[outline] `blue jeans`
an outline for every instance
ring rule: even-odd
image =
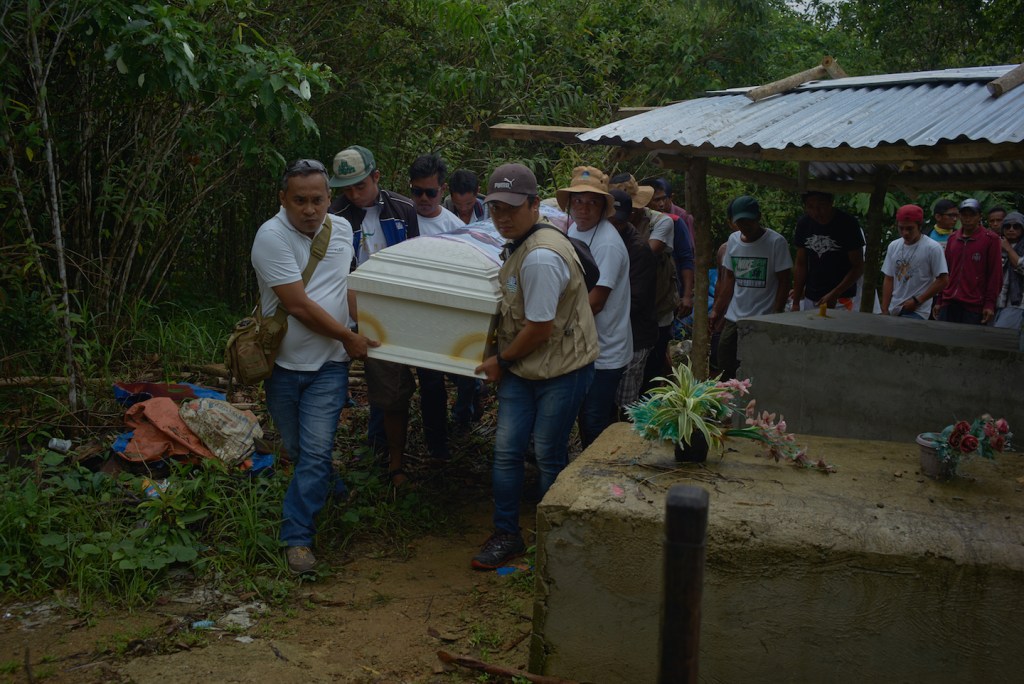
[[[584,449],[590,445],[616,418],[618,409],[616,398],[617,389],[625,367],[614,369],[596,369],[592,384],[583,401],[579,415],[579,423],[581,442]]]
[[[344,494],[346,489],[333,468],[332,453],[340,413],[346,402],[349,364],[345,362],[327,362],[317,371],[295,371],[276,366],[271,376],[264,383],[268,408],[290,458],[294,464],[294,471],[284,499],[280,537],[287,546],[311,546],[315,533],[315,517],[323,507],[329,493]]]
[[[573,423],[594,376],[593,363],[569,373],[548,380],[526,380],[510,372],[504,374],[497,389],[498,411],[492,484],[495,507],[493,519],[495,530],[504,533],[519,533],[519,509],[524,479],[524,456],[532,434],[537,464],[540,473],[539,492],[542,497],[567,463],[569,437]]]
[[[898,317],[903,317],[916,319],[920,320],[924,320],[928,319],[918,311],[901,311]]]

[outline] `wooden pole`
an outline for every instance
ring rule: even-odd
[[[702,380],[709,377],[710,335],[707,306],[709,290],[709,271],[714,265],[715,252],[711,234],[711,216],[707,195],[707,159],[696,158],[689,161],[685,177],[685,187],[686,207],[694,215],[695,243],[694,309],[693,342],[690,355],[691,367],[696,378]]]
[[[664,547],[664,598],[661,615],[659,684],[696,684],[698,680],[699,645],[702,595],[709,500],[708,491],[692,485],[675,485],[669,489],[666,498],[665,536]]]
[[[814,80],[821,80],[827,77],[836,78],[845,78],[846,74],[834,59],[826,55],[820,64],[812,68],[777,81],[754,88],[747,92],[746,96],[753,101],[756,102],[771,96],[791,90],[807,82]]]
[[[992,97],[998,97],[1012,89],[1024,83],[1024,64],[1022,64],[1000,77],[988,83],[987,87]]]
[[[867,313],[872,313],[874,309],[874,303],[880,280],[881,255],[885,220],[884,207],[891,171],[888,167],[881,167],[875,175],[875,187],[870,197],[867,219],[865,266],[860,311]]]

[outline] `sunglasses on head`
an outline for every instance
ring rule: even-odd
[[[410,189],[413,196],[418,197],[425,195],[430,198],[434,198],[437,197],[440,191],[438,188],[427,188],[411,187]]]
[[[1016,223],[1005,223],[1001,225],[1003,230],[1011,229],[1020,230],[1024,230],[1024,226],[1020,224]]]

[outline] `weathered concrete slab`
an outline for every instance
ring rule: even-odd
[[[830,681],[947,682],[1019,680],[1024,664],[1024,620],[1019,619],[1024,587],[1024,462],[1021,454],[1004,454],[997,462],[975,460],[963,468],[965,477],[943,484],[918,476],[916,444],[809,437],[800,441],[838,466],[839,473],[826,475],[755,457],[754,445],[738,441],[739,449],[704,465],[675,466],[670,449],[643,441],[623,423],[611,427],[561,475],[538,508],[538,588],[530,670],[589,682],[642,684],[656,681],[665,490],[679,481],[703,486],[711,493],[700,662],[701,680],[715,682]]]
[[[1018,333],[1002,329],[847,312],[840,309],[822,318],[815,312],[798,312],[750,318],[739,322],[739,352],[742,359],[741,374],[754,380],[753,394],[761,405],[781,414],[803,433],[864,439],[909,440],[921,432],[937,431],[957,418],[972,419],[984,411],[1009,420],[1011,425],[1024,425],[1024,356],[1018,350]]]

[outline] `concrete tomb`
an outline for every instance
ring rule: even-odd
[[[711,682],[916,682],[1017,681],[1024,669],[1024,622],[1020,614],[1024,589],[1024,463],[1020,453],[1003,453],[994,461],[976,459],[963,466],[961,478],[939,483],[919,475],[917,446],[913,441],[887,442],[799,436],[812,457],[822,456],[839,468],[832,476],[756,457],[757,444],[732,439],[724,457],[712,454],[706,464],[675,464],[670,446],[645,442],[624,423],[615,424],[563,472],[538,508],[537,582],[530,670],[585,682],[644,684],[657,679],[665,491],[679,481],[707,488],[710,500],[700,655],[700,679]]]

